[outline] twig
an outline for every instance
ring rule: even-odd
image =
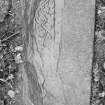
[[[5,82],[7,81],[5,80],[0,78],[0,81]]]
[[[6,38],[1,41],[2,42],[3,42],[9,39],[15,35],[16,35],[20,33],[18,30],[17,32]]]

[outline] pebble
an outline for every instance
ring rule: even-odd
[[[8,94],[12,99],[15,95],[15,92],[13,90],[9,90],[8,93]]]
[[[16,63],[23,63],[22,59],[21,58],[21,54],[20,53],[16,55],[15,59]]]
[[[105,10],[105,7],[103,5],[101,8],[100,6],[101,10]]]
[[[23,47],[21,46],[17,46],[16,48],[15,46],[15,51],[23,51]]]
[[[99,93],[100,98],[101,97],[104,97],[105,96],[105,92],[101,92],[103,93]]]
[[[98,14],[101,14],[103,12],[100,10],[98,10]]]

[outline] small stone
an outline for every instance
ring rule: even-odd
[[[23,47],[21,46],[17,46],[16,48],[15,46],[15,51],[23,51]]]
[[[99,77],[95,77],[94,81],[97,82],[99,81]]]
[[[105,7],[103,5],[101,8],[100,6],[101,10],[105,10]]]
[[[99,93],[100,98],[101,97],[104,97],[105,96],[105,92],[101,92],[103,93]]]
[[[9,90],[8,93],[8,94],[12,99],[15,95],[15,92],[13,90]]]
[[[105,38],[105,31],[103,30],[99,31],[96,31],[95,33],[97,37],[101,40],[104,40]]]
[[[100,10],[98,10],[98,14],[101,14],[103,12]]]
[[[19,53],[15,58],[16,63],[23,63],[22,59],[21,58],[21,54]]]

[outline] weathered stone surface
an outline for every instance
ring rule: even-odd
[[[59,67],[59,71],[64,84],[65,95],[68,105],[89,105],[90,91],[90,85],[91,87],[90,78],[92,58],[92,54],[93,48],[92,49],[93,44],[94,30],[94,24],[95,0],[86,0],[88,1],[80,0],[65,0],[63,15],[62,32],[62,48],[60,62]]]
[[[43,101],[45,105],[89,105],[90,89],[90,77],[92,58],[92,48],[93,44],[94,28],[94,14],[95,0],[91,0],[86,1],[80,0],[55,0],[55,11],[54,18],[55,20],[51,17],[50,16],[46,19],[48,15],[46,15],[49,11],[47,11],[44,7],[44,3],[45,3],[49,0],[44,0],[38,4],[40,9],[36,9],[35,19],[31,18],[32,11],[30,13],[27,11],[31,11],[33,6],[31,4],[30,10],[27,5],[27,7],[24,12],[26,13],[24,14],[25,20],[25,24],[27,44],[27,54],[29,62],[33,64],[36,68],[36,73],[37,71],[39,85],[42,86],[42,94],[45,90],[46,91],[43,97]],[[47,35],[45,31],[49,31],[54,30],[50,33],[48,37],[46,37]],[[52,24],[54,25],[54,29],[50,29]],[[51,13],[52,15],[54,11],[50,11],[50,15]],[[48,4],[46,4],[46,8],[48,9]],[[44,22],[48,23],[46,26]],[[38,11],[42,8],[41,12]],[[31,0],[31,3],[33,4]],[[48,38],[47,40],[45,39]],[[61,43],[61,48],[60,46]]]

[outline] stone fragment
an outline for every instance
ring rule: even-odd
[[[23,47],[21,46],[16,46],[15,49],[15,51],[23,51]]]
[[[17,55],[15,58],[16,63],[23,63],[22,59],[21,58],[21,54],[20,53],[18,54]]]
[[[12,99],[15,95],[15,92],[13,90],[9,90],[8,93],[8,94]]]
[[[105,92],[101,92],[103,93],[99,93],[100,98],[101,97],[104,97],[105,96]]]
[[[103,12],[100,10],[98,10],[98,14],[101,14]]]

